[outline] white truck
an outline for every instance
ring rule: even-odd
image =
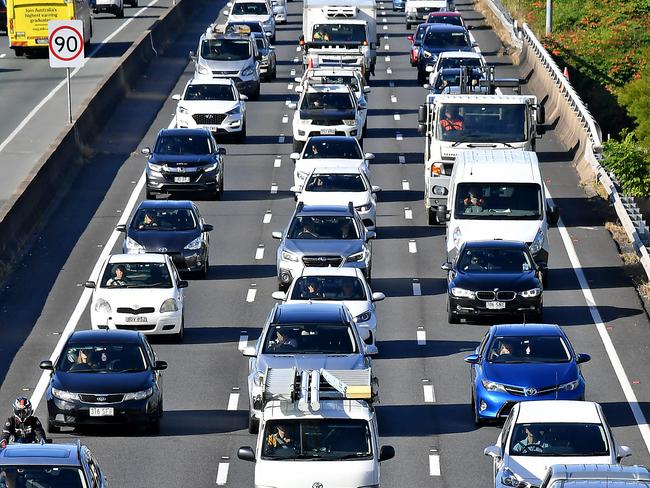
[[[455,11],[454,0],[406,0],[405,6],[406,28],[410,30],[413,25],[418,25],[427,21],[429,13],[444,11]]]
[[[303,9],[303,33],[300,39],[300,43],[304,50],[303,62],[305,66],[343,65],[357,67],[362,70],[367,79],[374,70],[379,42],[377,30],[377,9],[375,0],[304,0]]]
[[[428,216],[429,226],[438,223],[437,208],[448,205],[449,181],[456,157],[461,152],[470,149],[509,149],[535,151],[536,140],[544,131],[544,107],[538,104],[536,97],[529,95],[469,94],[429,94],[425,103],[418,108],[418,132],[425,137],[424,160],[424,174],[425,184],[424,201]]]

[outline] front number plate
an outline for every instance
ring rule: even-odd
[[[489,310],[501,310],[505,308],[505,302],[497,301],[488,301],[490,302],[486,302],[486,308]]]
[[[190,177],[174,177],[174,182],[177,183],[189,183],[190,181]]]
[[[334,135],[335,133],[335,129],[331,128],[326,128],[322,129],[321,128],[320,133],[323,135]]]
[[[145,316],[129,316],[125,319],[127,323],[147,323],[147,317]]]
[[[90,416],[93,417],[97,417],[114,416],[114,408],[112,407],[91,407],[90,410]]]

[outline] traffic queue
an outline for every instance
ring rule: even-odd
[[[591,356],[575,350],[560,325],[543,323],[543,295],[548,282],[549,228],[560,219],[543,181],[534,147],[544,131],[544,109],[534,96],[519,93],[524,80],[498,79],[451,0],[395,0],[394,10],[404,9],[411,48],[407,53],[427,94],[418,110],[419,133],[424,137],[424,201],[428,224],[446,227],[446,256],[432,256],[447,274],[447,315],[449,324],[487,318],[493,323],[474,352],[465,357],[471,376],[470,404],[476,426],[503,421],[503,429],[485,454],[492,458],[495,487],[560,487],[567,480],[581,480],[580,486],[602,486],[601,480],[650,481],[646,468],[619,466],[632,450],[616,442],[600,405],[584,400],[587,381],[580,368]],[[297,100],[286,104],[294,112],[292,120],[295,209],[283,229],[271,233],[278,242],[276,261],[278,290],[272,297],[278,301],[268,315],[257,341],[241,350],[248,365],[248,431],[257,437],[237,451],[238,458],[255,463],[255,486],[380,487],[381,464],[400,454],[381,441],[375,406],[380,388],[371,361],[382,353],[377,344],[383,326],[376,305],[387,297],[372,288],[373,242],[381,225],[377,211],[383,189],[371,183],[374,154],[363,151],[378,46],[376,1],[303,0],[303,34],[297,39],[303,58],[303,74],[295,78]],[[205,278],[209,268],[209,237],[213,229],[190,198],[221,199],[228,185],[223,172],[228,159],[222,140],[247,141],[247,101],[260,98],[262,83],[276,78],[275,24],[286,21],[286,6],[282,0],[232,0],[226,24],[209,24],[190,55],[195,72],[181,94],[172,95],[177,104],[171,127],[161,129],[151,147],[145,147],[146,195],[126,224],[116,227],[123,235],[122,253],[110,255],[85,287],[91,291],[91,330],[73,332],[56,358],[39,363],[51,375],[46,389],[48,434],[82,426],[135,424],[157,435],[163,413],[162,375],[168,364],[157,357],[146,336],[161,335],[184,341],[186,277]],[[6,427],[0,459],[0,487],[24,479],[22,486],[107,486],[98,462],[82,444],[49,446],[43,435],[28,435],[19,427],[35,420],[27,399],[17,399],[12,425]],[[19,444],[40,441],[38,448]]]

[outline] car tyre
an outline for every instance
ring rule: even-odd
[[[51,434],[61,433],[61,428],[55,425],[50,421],[48,419],[47,428],[47,432]]]
[[[423,73],[418,69],[417,79],[417,83],[421,85],[425,83],[426,79],[426,73],[427,72]]]
[[[156,194],[152,192],[147,189],[146,192],[146,199],[149,200],[155,200],[156,198]]]
[[[294,139],[293,142],[293,152],[297,152],[299,153],[302,151],[304,144],[302,141],[299,141]]]
[[[433,208],[430,207],[427,209],[428,225],[437,225],[438,223],[437,216],[433,209]]]
[[[25,53],[24,49],[22,47],[18,47],[14,48],[15,57],[23,57]]]
[[[130,3],[131,6],[134,7],[138,7],[139,5],[138,0],[132,0]]]
[[[409,30],[411,29],[411,25],[408,21],[406,24],[406,29]]]
[[[147,428],[148,433],[155,435],[159,434],[160,432],[160,415],[157,415],[156,417],[150,420],[150,423]]]
[[[261,88],[261,84],[258,84],[258,85],[253,93],[252,92],[251,99],[253,100],[257,100],[260,98]]]
[[[258,434],[259,430],[259,419],[258,419],[253,416],[249,414],[248,431],[251,434]]]
[[[547,288],[548,287],[549,279],[549,273],[548,268],[543,268],[541,273],[542,275],[542,284],[544,288]]]
[[[246,123],[244,122],[242,129],[235,137],[236,141],[239,143],[244,143],[246,140],[247,134]]]
[[[362,130],[362,138],[368,137],[367,136],[368,129],[367,124],[367,120]]]
[[[122,5],[116,12],[116,18],[122,19],[123,17],[124,19],[124,4],[122,4]]]

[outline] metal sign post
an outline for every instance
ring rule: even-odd
[[[82,20],[69,20],[65,21],[48,21],[48,28],[49,35],[48,40],[49,60],[51,68],[66,68],[68,112],[68,122],[72,124],[71,87],[71,68],[78,68],[84,65],[84,47],[83,24]]]

